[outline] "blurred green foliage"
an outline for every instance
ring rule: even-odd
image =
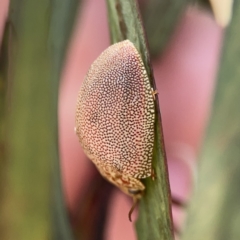
[[[62,194],[58,157],[58,140],[57,135],[58,124],[57,120],[58,96],[58,84],[67,45],[71,32],[79,1],[73,0],[66,1],[60,0],[51,1],[47,0],[40,1],[32,0],[20,1],[12,0],[10,4],[9,19],[5,36],[7,40],[2,47],[1,82],[1,105],[5,104],[1,111],[1,149],[5,150],[0,152],[1,156],[0,166],[1,170],[1,185],[0,206],[1,210],[0,223],[0,238],[9,240],[14,239],[72,239],[72,236]],[[2,123],[2,116],[4,116],[4,129]]]
[[[162,0],[151,0],[145,1],[140,5],[143,17],[143,21],[146,32],[147,38],[149,45],[149,50],[152,57],[156,57],[160,55],[164,49],[172,34],[179,20],[187,6],[193,0],[180,0],[176,1]]]
[[[240,35],[239,31],[240,13],[240,1],[236,0],[233,9],[233,18],[231,24],[226,30],[222,56],[219,70],[217,87],[209,126],[207,130],[206,137],[203,147],[200,162],[199,183],[193,198],[187,224],[184,232],[183,239],[188,240],[192,239],[197,240],[216,240],[235,240],[239,239],[240,233],[239,223],[240,219],[240,209],[239,205],[240,193],[239,187],[240,179],[240,110],[239,106],[240,100],[240,96],[239,92],[240,88]]]
[[[5,176],[1,197],[1,239],[45,239],[51,237],[51,227],[50,218],[51,212],[50,195],[50,183],[53,139],[52,134],[53,123],[52,116],[51,91],[49,85],[51,79],[50,60],[47,49],[48,26],[44,22],[50,20],[41,14],[47,10],[48,2],[44,1],[40,4],[34,5],[34,0],[30,4],[12,1],[11,6],[11,12],[14,16],[12,19],[9,36],[8,48],[11,48],[8,65],[9,77],[8,81],[7,111],[5,127],[5,143],[6,155],[4,168]],[[34,14],[32,10],[38,7]],[[39,31],[34,31],[37,27]]]

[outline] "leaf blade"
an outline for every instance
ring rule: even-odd
[[[239,34],[237,30],[240,19],[240,1],[235,1],[233,12],[233,20],[226,32],[221,61],[219,69],[218,80],[210,121],[200,160],[201,160],[198,189],[194,195],[189,212],[188,224],[182,239],[212,239],[235,239],[240,233],[238,223],[240,218],[239,209],[239,194],[240,168],[239,159],[240,153],[239,149],[240,139],[240,125],[239,127],[240,117],[239,105],[240,97],[239,93],[240,85],[239,78],[240,74],[239,67],[240,61],[239,57],[240,53]]]
[[[173,239],[173,229],[171,211],[171,201],[167,167],[165,150],[164,146],[160,113],[157,98],[156,105],[157,119],[155,123],[155,140],[153,158],[153,167],[157,173],[157,178],[154,182],[150,179],[143,180],[146,187],[146,192],[141,201],[140,204],[139,218],[136,224],[138,239]],[[108,0],[109,27],[110,29],[112,43],[128,39],[135,45],[141,56],[148,74],[152,87],[156,89],[148,51],[145,39],[145,36],[136,2],[134,1],[115,0],[115,1]]]

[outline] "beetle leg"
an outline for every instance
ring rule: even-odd
[[[156,97],[155,97],[158,93],[158,91],[153,89],[152,87],[152,91],[153,99],[156,100]]]
[[[130,210],[128,215],[130,223],[131,222],[132,222],[131,216],[133,211],[134,211],[135,208],[137,204],[139,199],[137,197],[133,197],[133,204]]]

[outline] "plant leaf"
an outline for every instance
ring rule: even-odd
[[[176,1],[162,0],[149,0],[145,2],[141,5],[141,10],[143,17],[143,22],[146,30],[146,34],[148,38],[149,46],[149,50],[151,55],[155,57],[162,53],[174,30],[176,25],[182,14],[191,0],[180,0]]]
[[[171,213],[171,199],[169,186],[167,165],[166,161],[166,157],[163,140],[162,129],[158,100],[156,100],[156,112],[157,112],[155,128],[155,140],[153,156],[153,165],[156,175],[156,179],[154,182],[149,178],[143,181],[146,187],[146,191],[140,203],[139,210],[139,216],[136,227],[137,227],[137,231],[138,239],[173,239],[173,229]],[[112,43],[116,43],[125,39],[129,39],[135,46],[138,50],[141,56],[143,61],[153,88],[155,89],[155,84],[153,74],[150,63],[149,54],[146,45],[144,33],[137,6],[135,1],[129,0],[107,0],[109,21],[109,25]]]
[[[203,239],[210,240],[216,239],[221,240],[227,239],[232,240],[237,239],[240,235],[239,222],[240,218],[239,203],[240,193],[239,189],[240,175],[240,163],[239,159],[240,155],[240,112],[239,108],[240,96],[239,92],[240,86],[240,71],[239,67],[240,61],[240,43],[239,39],[240,5],[240,1],[235,1],[233,12],[233,19],[229,27],[226,31],[225,40],[221,62],[219,70],[218,82],[211,119],[208,130],[202,153],[199,177],[199,184],[191,206],[188,222],[183,239],[188,240],[192,239],[197,240]]]
[[[54,106],[55,116],[58,116],[57,110],[58,108],[58,85],[61,75],[61,73],[69,40],[73,29],[76,16],[80,9],[81,4],[81,0],[53,0],[52,3],[52,9],[50,22],[49,37],[49,43],[51,47],[51,51],[53,71],[52,72],[53,89],[52,93],[55,95],[53,99]],[[62,190],[61,181],[58,151],[56,151],[56,155],[53,160],[53,177],[54,187],[53,198],[55,203],[54,206],[54,238],[58,240],[65,239],[73,239],[69,224],[69,219],[67,214],[66,209],[64,198]],[[58,149],[58,126],[56,118],[55,127],[55,148]]]
[[[7,82],[6,78],[7,74],[7,70],[8,50],[7,52],[8,46],[9,30],[9,26],[6,22],[3,37],[2,45],[0,51],[0,212],[1,210],[1,203],[4,197],[4,192],[7,174],[6,173],[6,144],[5,140],[6,132],[6,126],[5,128],[6,120],[5,122],[6,116],[6,104]],[[1,232],[3,233],[1,221],[1,215],[0,218],[0,235],[1,237]]]
[[[49,83],[51,79],[50,58],[47,49],[48,25],[48,18],[46,14],[49,2],[44,1],[40,4],[35,1],[12,1],[10,8],[11,36],[9,47],[11,50],[9,61],[10,77],[8,84],[9,89],[8,104],[9,109],[7,115],[6,124],[7,140],[7,154],[5,168],[6,179],[1,202],[1,224],[2,230],[0,234],[2,239],[45,239],[51,237],[51,227],[50,214],[51,210],[50,199],[50,184],[52,153],[53,138],[52,131],[53,125],[52,116],[51,86]]]
[[[8,75],[8,89],[7,114],[4,126],[4,154],[4,159],[0,159],[4,174],[0,176],[4,183],[0,186],[1,196],[0,239],[48,239],[52,238],[59,239],[72,239],[71,232],[64,203],[60,181],[59,162],[58,163],[57,114],[58,84],[67,44],[71,31],[77,7],[79,1],[73,0],[66,1],[60,0],[51,1],[47,0],[40,1],[32,0],[12,0],[10,6],[9,20],[10,26],[10,35],[7,46],[10,50],[3,61],[8,61],[7,71]],[[52,223],[52,212],[59,222]],[[5,76],[4,82],[7,82]]]

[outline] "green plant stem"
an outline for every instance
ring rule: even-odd
[[[153,158],[153,168],[156,174],[155,182],[149,178],[144,181],[146,188],[145,194],[140,202],[139,211],[139,217],[136,225],[138,238],[143,240],[150,239],[160,239],[165,240],[173,239],[173,228],[171,212],[171,200],[165,151],[164,146],[160,113],[158,103],[158,99],[156,99],[156,110],[155,139]],[[150,62],[148,50],[146,46],[146,42],[138,8],[135,1],[131,0],[107,0],[109,25],[111,38],[111,42],[114,43],[127,39],[134,43],[140,54],[144,63],[146,69],[152,86],[155,90],[155,84]]]
[[[148,38],[149,45],[149,49],[151,56],[156,57],[160,55],[164,49],[169,40],[172,35],[174,29],[187,6],[193,0],[180,0],[176,1],[162,0],[150,0],[143,3],[141,8],[143,16],[143,22],[146,30],[146,34]]]

